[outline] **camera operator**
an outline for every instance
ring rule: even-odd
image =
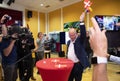
[[[2,57],[2,66],[4,73],[4,81],[16,81],[17,77],[17,69],[16,64],[13,64],[16,62],[17,58],[16,45],[15,44],[16,40],[15,39],[11,39],[13,38],[16,38],[17,37],[17,33],[13,33],[12,32],[11,37],[10,39],[3,39],[5,38],[3,37],[8,35],[7,31],[8,33],[7,29],[6,25],[5,25],[8,20],[9,22],[9,18],[7,14],[5,14],[1,19],[1,34],[3,34],[2,40],[0,44],[0,49]]]
[[[4,73],[4,81],[16,81],[17,77],[17,69],[16,64],[13,64],[16,62],[17,58],[16,45],[15,44],[16,40],[15,39],[11,39],[14,38],[18,37],[17,36],[17,33],[14,33],[10,36],[13,37],[9,39],[5,40],[7,39],[2,39],[1,45],[0,45],[2,57],[2,65]]]
[[[22,31],[19,37],[19,39],[17,43],[18,45],[17,44],[18,49],[17,53],[18,51],[18,59],[25,58],[21,60],[18,64],[19,72],[19,76],[21,81],[29,81],[29,80],[32,75],[32,69],[33,71],[32,62],[33,62],[32,59],[32,54],[31,50],[35,48],[34,41],[34,37],[33,39],[32,35],[27,28],[22,28]]]

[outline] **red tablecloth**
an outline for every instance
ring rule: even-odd
[[[36,63],[36,67],[37,67],[41,75],[43,81],[68,81],[69,76],[71,71],[74,64],[72,61],[64,58],[48,58],[50,59],[45,59],[41,60]]]

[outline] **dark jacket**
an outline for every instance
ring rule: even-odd
[[[86,36],[86,32],[85,25],[80,25],[80,37],[79,35],[75,41],[74,46],[75,53],[80,62],[84,68],[87,68],[89,64],[86,51],[85,50],[85,44]],[[70,44],[70,39],[67,44],[67,51]]]

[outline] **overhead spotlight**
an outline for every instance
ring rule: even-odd
[[[63,0],[58,0],[61,1],[65,1]]]
[[[14,0],[9,0],[7,3],[9,6],[16,1]]]
[[[3,2],[3,0],[0,0],[0,4],[4,3]]]

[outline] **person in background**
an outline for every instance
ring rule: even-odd
[[[81,29],[79,37],[75,29],[74,28],[70,28],[69,31],[69,35],[70,39],[67,44],[67,58],[73,61],[74,63],[74,65],[70,74],[68,81],[73,81],[75,78],[75,81],[81,81],[82,79],[82,74],[84,69],[88,67],[89,64],[87,56],[85,49],[85,44],[84,46],[86,37],[86,31],[84,23],[84,19],[85,15],[86,12],[83,12],[80,17],[80,31]]]
[[[43,33],[41,32],[39,32],[37,36],[38,37],[36,41],[36,48],[34,50],[36,53],[37,62],[39,60],[42,60],[44,57],[44,40]]]
[[[120,57],[108,54],[108,60],[114,62],[118,64],[120,64]]]
[[[45,52],[44,50],[45,56],[46,59],[47,57],[48,54],[50,59],[50,56],[51,49],[50,44],[51,46],[50,42],[49,37],[46,35],[44,43]]]
[[[89,31],[86,31],[86,40],[85,45],[85,49],[87,53],[89,61],[89,70],[91,67],[91,60],[92,54],[92,50],[90,46],[89,39]]]
[[[38,32],[37,38],[38,37],[36,41],[36,49],[35,47],[34,51],[36,54],[36,62],[43,59],[44,57],[44,36],[42,32]],[[38,71],[37,73],[39,73]]]
[[[51,46],[50,44],[51,50],[51,52],[55,52],[55,47],[56,47],[55,43],[56,45],[56,41],[52,36],[50,40]]]
[[[108,48],[107,45],[108,47],[107,43],[107,39],[105,35],[105,30],[101,31],[95,19],[93,18],[91,18],[92,24],[93,22],[93,26],[94,27],[90,28],[89,37],[90,35],[90,40],[89,40],[91,48],[92,48],[93,52],[93,57],[97,57],[97,61],[100,61],[95,64],[93,64],[93,72],[92,77],[93,75],[92,80],[93,81],[108,81],[107,70],[107,57],[108,59],[107,54],[108,54],[107,51]]]

